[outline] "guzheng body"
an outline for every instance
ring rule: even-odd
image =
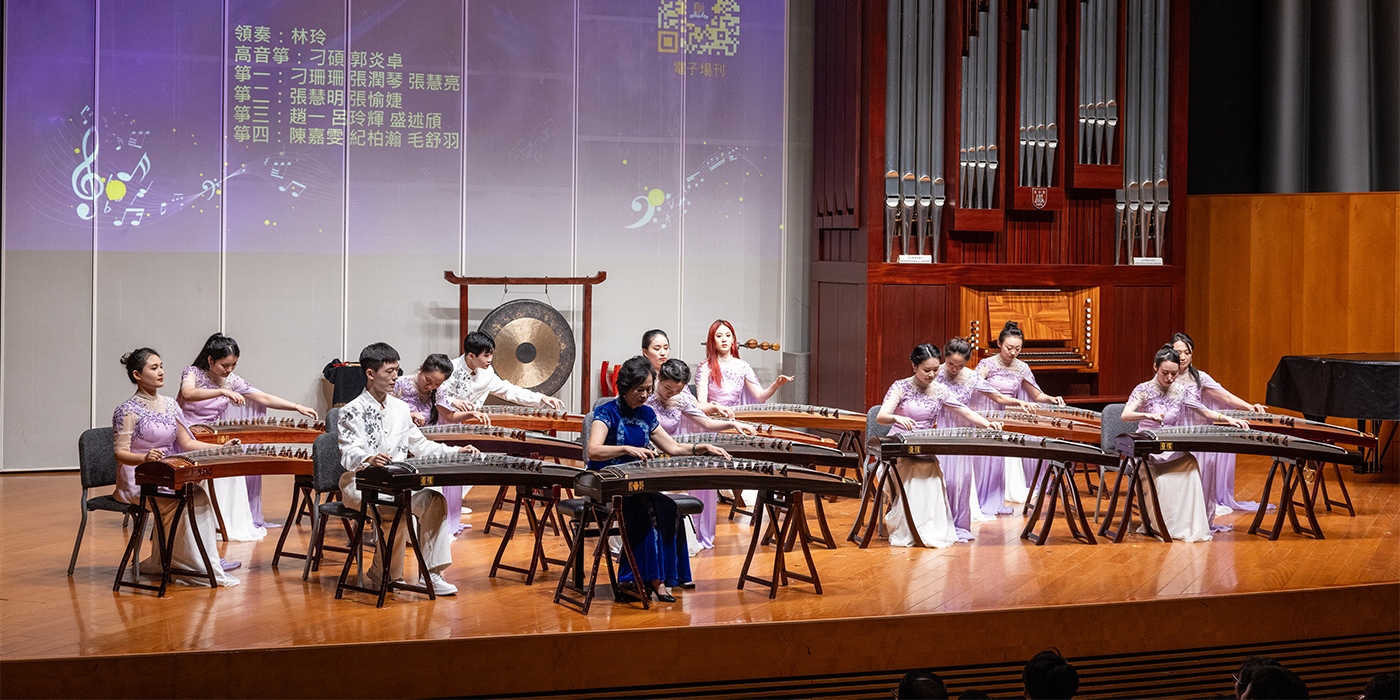
[[[752,422],[745,420],[738,420],[738,422],[753,430],[754,433],[761,436],[815,445],[835,446],[836,442],[834,440],[788,428],[784,428],[769,424]],[[724,432],[738,434],[737,430],[727,430]]]
[[[493,426],[539,432],[558,431],[578,433],[582,432],[583,415],[570,413],[564,410],[510,405],[487,405],[476,409],[488,416]]]
[[[169,456],[137,466],[135,473],[136,484],[148,484],[177,490],[187,484],[207,479],[237,476],[286,474],[309,475],[313,472],[312,460],[306,450],[296,450],[263,445],[245,445],[239,444]]]
[[[1325,442],[1369,448],[1374,448],[1377,444],[1376,436],[1352,428],[1290,416],[1249,411],[1229,410],[1219,412],[1225,416],[1247,421],[1253,430],[1278,433],[1320,442]]]
[[[816,445],[758,435],[751,436],[733,433],[692,433],[673,437],[679,443],[706,443],[719,446],[736,458],[762,460],[803,466],[860,469],[860,455],[823,445]]]
[[[1072,419],[1053,415],[1043,415],[1021,411],[998,411],[977,411],[989,421],[1002,422],[1005,431],[1040,437],[1048,437],[1087,443],[1097,443],[1101,438],[1099,425],[1080,422]]]
[[[1145,430],[1118,436],[1115,446],[1118,452],[1125,456],[1138,457],[1161,452],[1194,452],[1252,454],[1296,461],[1312,460],[1342,464],[1360,464],[1360,455],[1335,445],[1277,433],[1218,426],[1184,426]]]
[[[430,440],[452,445],[471,445],[483,452],[528,457],[547,457],[583,461],[583,446],[577,442],[542,433],[493,425],[489,426],[470,424],[450,424],[424,427],[420,431]]]
[[[925,458],[943,455],[977,455],[1014,457],[1062,462],[1111,465],[1118,463],[1118,456],[1106,453],[1095,445],[1047,437],[1032,436],[1014,432],[975,428],[945,428],[912,432],[880,438],[880,457],[885,461],[903,457]]]
[[[543,488],[556,485],[569,486],[583,470],[579,468],[504,454],[480,453],[476,454],[456,454],[439,457],[414,458],[380,467],[367,467],[356,472],[357,486],[361,489],[372,489],[386,492],[412,490],[435,486],[476,485],[522,486],[532,488]]]
[[[1102,414],[1096,411],[1072,406],[1062,406],[1050,403],[1038,403],[1036,410],[1037,414],[1066,418],[1078,422],[1092,425],[1098,428],[1102,422]]]
[[[581,496],[603,502],[614,496],[642,492],[702,489],[748,489],[764,491],[794,491],[825,496],[856,497],[860,495],[860,484],[853,480],[808,468],[761,460],[730,459],[708,456],[674,457],[625,463],[579,474],[572,487]]]
[[[787,428],[801,428],[864,432],[866,425],[866,415],[859,413],[835,408],[798,404],[752,404],[732,407],[739,420],[760,422]]]
[[[190,429],[192,436],[198,441],[222,445],[232,439],[237,439],[246,444],[312,444],[317,437],[325,432],[325,422],[279,418],[257,418],[192,425]]]

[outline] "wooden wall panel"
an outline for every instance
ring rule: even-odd
[[[872,370],[877,374],[873,394],[877,394],[870,403],[881,400],[889,386],[895,381],[910,376],[909,355],[915,345],[928,342],[940,347],[956,332],[956,318],[947,314],[949,287],[942,285],[886,285],[879,285],[880,315],[877,329],[873,329],[869,342],[878,345],[878,364]]]
[[[812,401],[819,405],[844,407],[861,406],[864,400],[867,337],[866,318],[866,284],[816,283],[817,323],[813,328],[815,353]]]
[[[1173,334],[1173,288],[1169,286],[1119,286],[1114,289],[1115,300],[1110,313],[1112,325],[1103,332],[1112,338],[1111,357],[1115,371],[1101,379],[1101,391],[1107,395],[1126,396],[1138,384],[1152,377],[1152,358],[1156,351]]]
[[[1400,351],[1400,193],[1345,193],[1341,194],[1227,195],[1192,198],[1188,240],[1186,331],[1196,337],[1198,364],[1233,392],[1250,401],[1263,401],[1268,379],[1282,355]]]

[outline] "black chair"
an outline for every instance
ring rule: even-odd
[[[1172,539],[1163,518],[1155,481],[1148,459],[1120,454],[1118,473],[1110,495],[1108,512],[1099,529],[1099,536],[1111,538],[1114,543],[1120,542],[1131,529],[1135,511],[1141,516],[1144,534],[1160,538],[1163,542],[1170,543]],[[1123,404],[1110,404],[1103,410],[1101,422],[1101,444],[1107,449],[1115,449],[1114,444],[1119,435],[1136,432],[1139,423],[1122,421]],[[1119,498],[1126,477],[1127,484],[1118,530],[1112,529]],[[1103,492],[1103,473],[1113,467],[1102,467],[1099,491]]]
[[[862,547],[868,546],[868,538],[862,538],[859,534],[869,510],[869,517],[874,521],[878,520],[883,535],[883,515],[877,506],[883,506],[883,499],[876,498],[876,491],[879,486],[879,438],[887,436],[893,426],[879,424],[876,419],[882,406],[876,405],[867,409],[866,433],[866,456],[863,464],[861,500],[856,519],[846,540],[856,542]]]
[[[279,537],[271,565],[276,568],[281,557],[304,559],[305,555],[286,550],[285,545],[290,529],[295,525],[299,525],[303,517],[310,518],[314,524],[316,517],[313,510],[321,505],[321,497],[323,492],[327,503],[339,498],[338,486],[326,492],[316,491],[314,484],[314,475],[295,475],[294,486],[289,514]],[[338,427],[336,422],[340,408],[333,408],[328,411],[326,418],[326,435],[338,438]]]
[[[1103,409],[1101,420],[1101,448],[1112,455],[1116,451],[1115,442],[1119,435],[1136,432],[1138,428],[1138,422],[1124,422],[1121,417],[1126,404],[1110,404]],[[1096,489],[1096,503],[1095,522],[1099,522],[1104,494],[1104,482],[1106,471],[1118,472],[1121,467],[1121,462],[1119,467],[1099,465],[1098,485]]]
[[[83,432],[78,441],[79,462],[82,491],[80,502],[81,520],[67,574],[71,577],[74,571],[90,511],[109,511],[123,514],[123,530],[127,527],[131,517],[141,512],[138,505],[120,502],[111,493],[89,499],[89,489],[115,486],[119,466],[115,456],[114,433],[111,428],[94,428]]]
[[[305,559],[303,579],[307,581],[312,570],[319,570],[319,565],[325,551],[351,554],[351,547],[329,546],[325,544],[326,524],[331,518],[339,518],[346,527],[347,534],[352,534],[351,523],[360,523],[365,519],[361,511],[348,508],[340,500],[317,503],[313,520],[313,533],[305,555],[287,555]],[[312,448],[313,475],[312,480],[313,498],[319,500],[320,494],[338,493],[340,477],[345,471],[341,465],[338,436],[329,432],[316,438]],[[357,572],[362,576],[363,558],[357,557]]]

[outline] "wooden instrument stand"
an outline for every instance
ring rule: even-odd
[[[649,583],[641,581],[623,517],[623,496],[613,496],[610,503],[599,503],[585,499],[581,514],[576,521],[578,529],[574,536],[568,559],[564,563],[554,597],[554,603],[574,608],[587,615],[594,597],[600,563],[606,561],[609,581],[615,592],[639,598],[644,609],[649,609],[650,592]],[[622,556],[634,573],[634,583],[625,589],[619,581],[608,546],[609,534],[615,530],[620,535]],[[585,585],[583,581],[584,549],[590,516],[597,524],[598,541],[595,547],[591,572]],[[579,592],[582,597],[575,598],[564,593],[567,587]],[[570,582],[570,572],[575,576]]]
[[[1034,507],[1020,537],[1040,546],[1045,546],[1055,516],[1057,500],[1063,499],[1065,506],[1065,519],[1073,537],[1092,545],[1097,543],[1085,516],[1074,477],[1075,467],[1073,463],[1049,462],[1048,468],[1043,459],[1038,467],[1032,490],[1035,494]],[[1048,492],[1050,499],[1045,511],[1045,519],[1039,533],[1033,532],[1042,512],[1042,505]]]
[[[435,600],[436,596],[426,563],[422,554],[417,529],[411,511],[411,490],[397,490],[389,500],[377,489],[362,489],[361,516],[356,522],[347,557],[337,584],[335,599],[341,599],[345,590],[377,595],[376,608],[383,608],[389,590],[404,590],[426,594],[430,600]],[[357,560],[363,560],[363,534],[365,522],[373,518],[378,543],[375,557],[381,559],[379,586],[372,588],[347,583],[351,568]],[[394,553],[394,542],[401,524],[407,529],[409,540],[417,559],[420,577],[425,585],[420,586],[401,581],[390,581],[392,565],[389,559]],[[379,510],[380,506],[396,508],[387,539],[385,536]]]
[[[191,482],[185,484],[173,493],[162,492],[156,484],[142,484],[141,489],[140,512],[136,517],[130,540],[125,551],[114,582],[113,591],[117,592],[124,586],[140,590],[157,591],[157,597],[164,597],[172,575],[182,575],[207,579],[211,588],[217,588],[218,584],[212,562],[203,542],[192,503],[195,484]],[[157,552],[162,565],[162,574],[158,585],[139,583],[139,551],[147,517],[154,515]],[[181,516],[186,514],[205,568],[205,572],[173,568],[173,545],[177,539]],[[178,503],[172,518],[171,529],[168,537],[156,502],[156,498],[177,499]],[[136,571],[133,582],[122,580],[129,561]]]
[[[1277,540],[1281,533],[1285,516],[1285,511],[1294,532],[1320,539],[1324,537],[1315,513],[1315,498],[1316,482],[1311,490],[1303,477],[1308,462],[1274,459],[1267,477],[1259,507],[1248,531],[1250,535],[1258,534],[1266,513],[1270,494],[1275,476],[1282,469],[1282,483],[1276,518],[1272,528],[1265,536],[1271,541]],[[1302,506],[1310,527],[1303,527],[1300,523],[1296,509]],[[1316,478],[1321,479],[1323,465],[1318,464]],[[1295,491],[1301,494],[1303,503],[1294,500]]]
[[[583,314],[581,352],[581,365],[583,369],[580,404],[581,409],[591,408],[591,334],[592,312],[592,286],[606,280],[607,272],[600,271],[592,277],[461,277],[450,271],[444,271],[446,281],[460,286],[459,331],[459,346],[469,332],[469,312],[468,293],[470,285],[581,285],[583,289]]]
[[[1120,466],[1106,515],[1099,529],[1099,536],[1110,537],[1114,543],[1122,542],[1124,535],[1132,528],[1134,503],[1135,497],[1142,515],[1144,534],[1159,537],[1168,544],[1173,541],[1164,521],[1157,493],[1156,485],[1146,459],[1137,457],[1124,457]],[[1128,489],[1119,526],[1115,533],[1111,529],[1122,483],[1126,474],[1128,481]],[[1147,518],[1147,498],[1151,499],[1152,519]],[[1154,519],[1157,530],[1154,532]]]
[[[905,521],[909,526],[915,547],[923,548],[927,546],[921,539],[910,508],[907,494],[904,490],[903,481],[898,469],[897,459],[884,462],[876,462],[869,468],[863,482],[861,501],[856,520],[847,539],[856,542],[860,549],[866,549],[875,537],[877,526],[883,531],[884,490],[887,483],[892,490],[897,490],[900,503],[904,511]],[[857,535],[865,521],[868,506],[870,520],[863,535]],[[884,467],[883,476],[880,472],[880,466]]]
[[[755,507],[750,545],[739,578],[738,589],[742,591],[746,582],[753,582],[769,588],[769,599],[775,599],[780,585],[787,585],[789,578],[813,584],[818,595],[822,593],[821,583],[809,546],[810,534],[806,526],[802,492],[762,491]],[[767,510],[774,524],[781,523],[778,529],[771,579],[762,579],[748,573],[756,551],[763,537],[762,517]],[[800,542],[810,574],[803,574],[787,569],[785,551],[792,548],[794,541]]]
[[[523,486],[517,486],[512,513],[488,576],[494,578],[498,570],[503,570],[526,575],[525,584],[532,585],[537,568],[547,572],[549,563],[564,564],[559,560],[552,560],[545,556],[542,542],[546,523],[554,524],[555,509],[560,499],[561,488],[556,485],[547,490],[538,490]],[[526,512],[529,528],[534,533],[532,556],[528,569],[501,563],[507,547],[516,531],[522,508]],[[537,518],[534,508],[535,502],[543,506],[543,514]],[[559,527],[555,523],[556,535]]]

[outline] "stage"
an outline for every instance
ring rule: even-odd
[[[526,694],[674,697],[684,695],[886,696],[905,669],[939,668],[954,694],[973,686],[997,696],[1019,696],[1019,666],[1043,647],[1056,646],[1082,670],[1082,697],[1146,694],[1205,695],[1228,691],[1232,668],[1248,653],[1273,653],[1299,672],[1318,698],[1357,693],[1374,669],[1393,668],[1400,642],[1400,490],[1393,473],[1361,476],[1345,473],[1358,515],[1319,509],[1324,541],[1285,532],[1277,542],[1245,534],[1253,514],[1237,512],[1219,519],[1236,527],[1206,544],[1165,544],[1139,535],[1091,546],[1072,540],[1060,519],[1044,548],[1018,539],[1025,519],[1019,513],[975,526],[977,541],[941,550],[892,549],[881,539],[864,551],[843,540],[838,550],[813,550],[825,593],[795,581],[771,600],[754,584],[735,590],[750,530],[746,518],[721,522],[716,548],[691,559],[697,588],[651,610],[615,603],[604,587],[588,616],[552,603],[558,570],[553,567],[530,587],[515,573],[486,578],[500,535],[480,532],[494,489],[476,488],[468,496],[473,527],[458,538],[446,579],[462,589],[457,596],[430,601],[424,596],[399,592],[382,610],[366,595],[333,596],[341,555],[330,554],[320,572],[304,583],[299,559],[270,567],[278,529],[261,542],[222,545],[225,558],[244,561],[239,586],[217,589],[177,586],[165,597],[110,589],[126,538],[117,514],[93,513],[73,578],[64,576],[78,522],[76,472],[0,476],[0,590],[0,662],[3,696],[291,697],[296,696],[427,697]],[[1258,498],[1267,466],[1262,458],[1240,458],[1239,498]],[[291,477],[266,478],[267,517],[282,521],[290,497]],[[844,500],[827,509],[833,530],[842,540],[854,517],[854,501]],[[519,564],[529,554],[526,540],[516,540],[506,558]],[[311,527],[303,524],[288,537],[302,552]],[[563,556],[562,537],[547,536],[551,555]],[[754,564],[771,567],[771,547]]]

